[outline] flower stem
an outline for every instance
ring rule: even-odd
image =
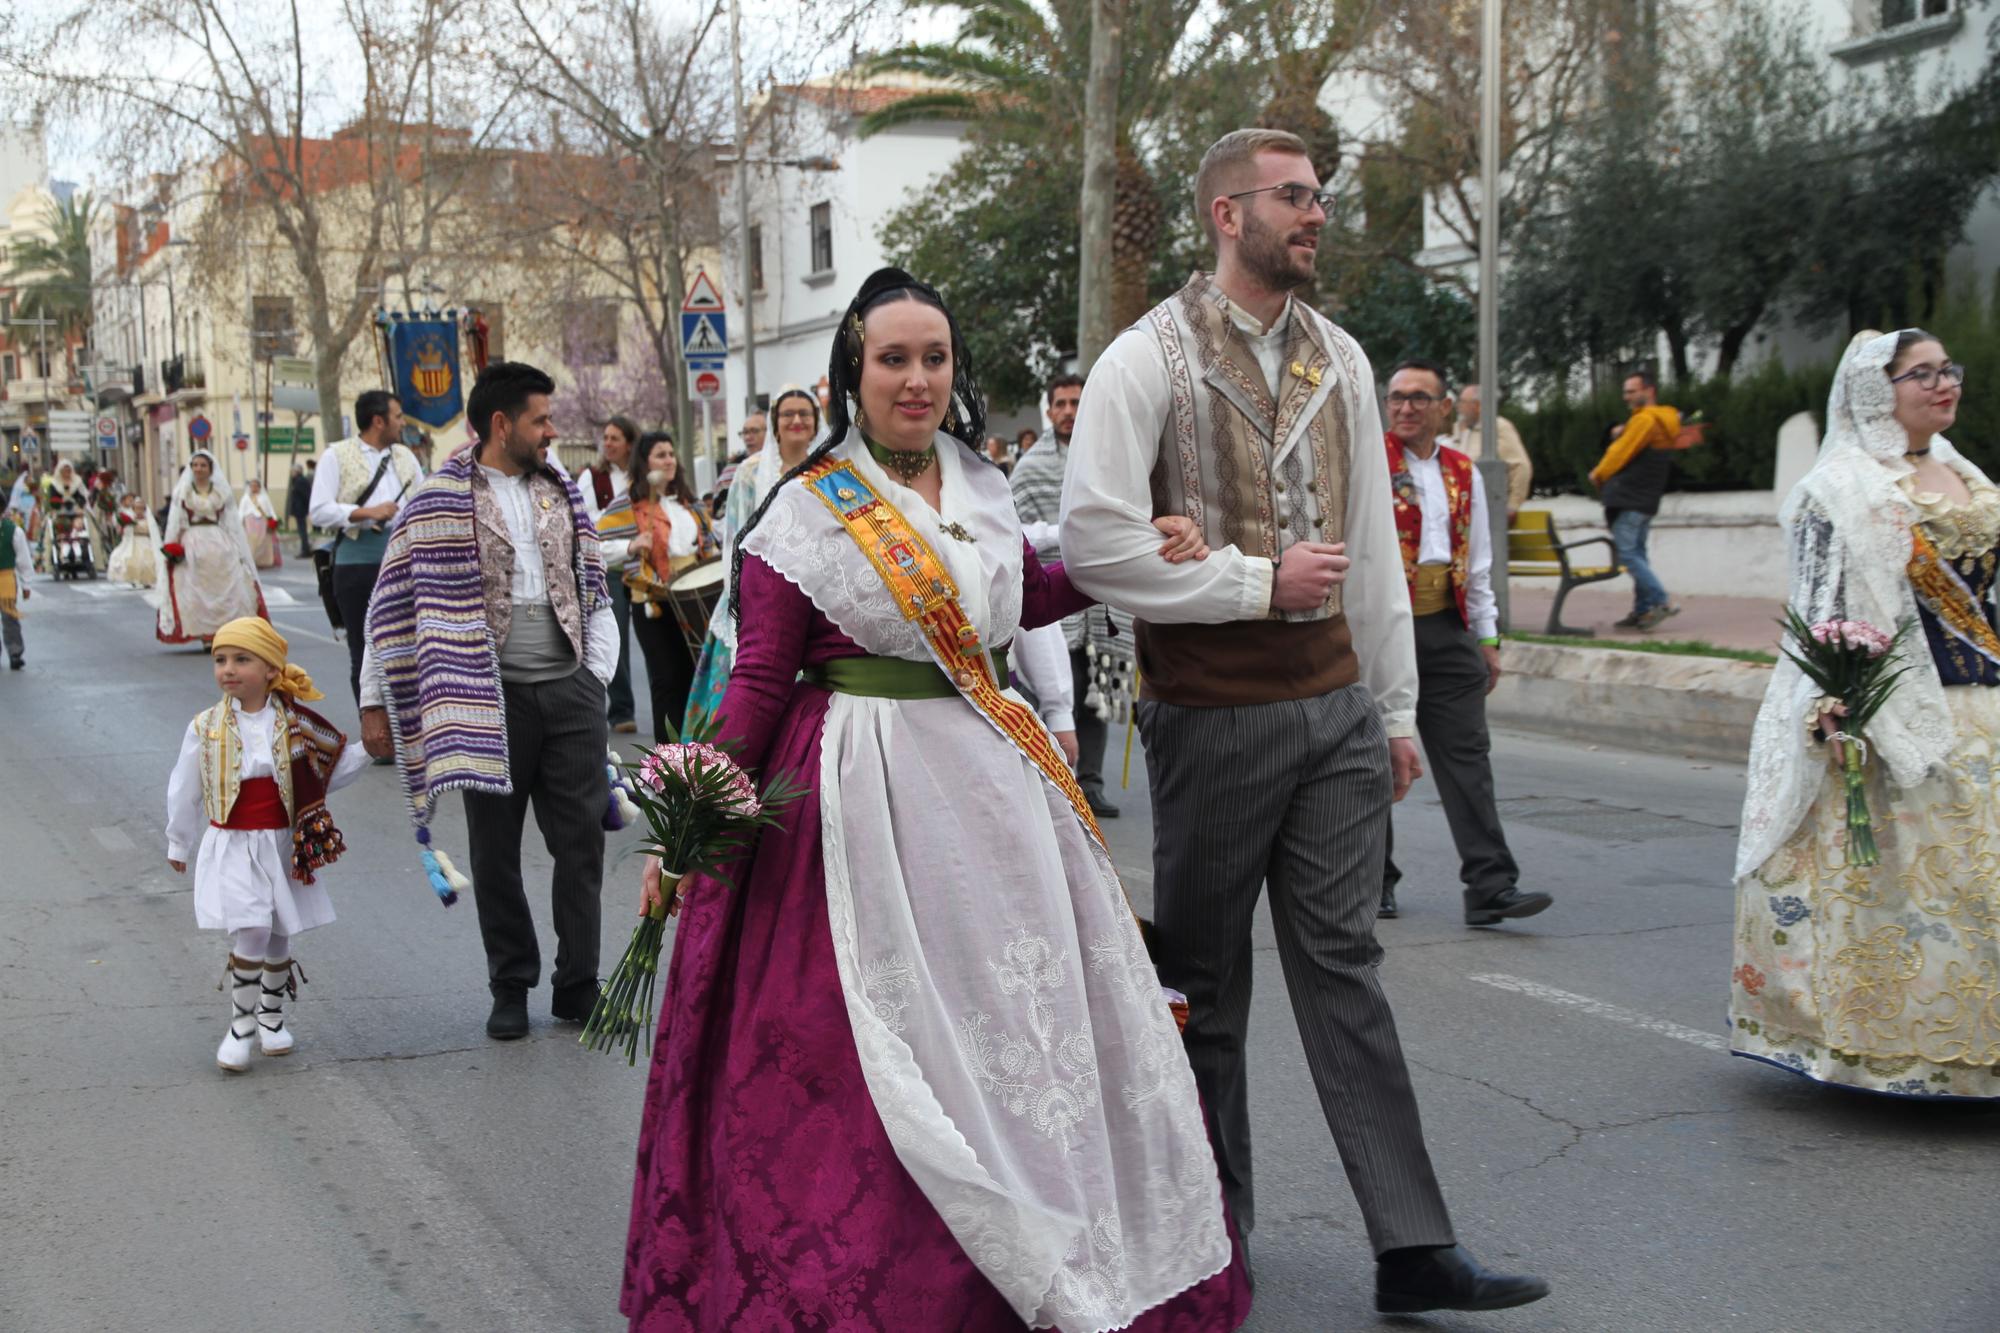
[[[1849,743],[1846,747],[1844,780],[1847,800],[1847,862],[1850,866],[1869,867],[1879,865],[1880,858],[1872,828],[1872,822],[1866,796],[1863,762],[1858,745]]]

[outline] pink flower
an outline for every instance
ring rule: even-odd
[[[1866,653],[1869,657],[1878,657],[1889,651],[1891,637],[1867,622],[1848,620],[1829,620],[1816,623],[1810,627],[1811,637],[1820,644],[1841,647]]]
[[[695,769],[722,774],[729,792],[728,804],[734,813],[752,818],[761,812],[762,807],[750,778],[723,750],[704,742],[675,742],[657,745],[641,760],[640,783],[656,792],[663,791],[669,776],[686,780]]]

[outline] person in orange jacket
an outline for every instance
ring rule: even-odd
[[[1598,489],[1618,559],[1634,581],[1634,603],[1630,614],[1615,623],[1618,627],[1650,630],[1679,611],[1651,568],[1647,550],[1649,530],[1671,475],[1674,445],[1682,424],[1679,410],[1659,403],[1656,378],[1644,369],[1632,372],[1624,381],[1623,397],[1632,415],[1588,476]]]

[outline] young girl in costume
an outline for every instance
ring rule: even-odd
[[[232,1017],[216,1056],[220,1068],[236,1074],[247,1070],[254,1036],[263,1055],[283,1056],[295,1047],[283,1017],[283,1002],[305,978],[291,957],[291,936],[334,920],[333,908],[315,873],[342,855],[344,843],[325,806],[325,795],[350,781],[369,759],[323,718],[300,704],[323,697],[303,670],[287,663],[287,643],[266,620],[248,616],[227,623],[213,635],[212,657],[223,699],[191,721],[169,782],[166,825],[169,865],[183,873],[197,835],[201,845],[194,880],[194,903],[198,926],[231,933],[225,981],[231,989]]]

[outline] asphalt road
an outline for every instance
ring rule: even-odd
[[[389,770],[372,770],[333,803],[352,850],[327,880],[341,919],[301,942],[311,983],[293,1012],[300,1052],[232,1078],[213,1067],[227,1002],[215,989],[225,944],[194,927],[186,882],[166,867],[160,829],[164,784],[184,723],[215,695],[204,657],[153,642],[148,610],[131,590],[41,585],[28,609],[28,668],[0,680],[0,1330],[603,1330],[620,1326],[615,1307],[643,1072],[581,1049],[534,995],[535,1034],[510,1046],[486,1041],[483,963],[470,903],[443,911],[420,878]],[[1432,1151],[1464,1240],[1492,1262],[1547,1274],[1556,1295],[1524,1311],[1391,1322],[1449,1330],[1990,1330],[2000,1326],[2000,1267],[1994,1264],[2000,1109],[1900,1103],[1832,1093],[1721,1052],[1731,900],[1727,879],[1742,769],[1507,736],[1499,741],[1500,789],[1525,880],[1558,896],[1554,910],[1508,931],[1469,931],[1459,923],[1455,862],[1435,799],[1423,788],[1399,818],[1405,917],[1384,925],[1385,976],[1413,1067]],[[1376,1328],[1364,1235],[1306,1074],[1264,916],[1252,1037],[1260,1203],[1257,1331]],[[272,580],[273,614],[346,723],[345,656],[312,603],[305,568],[290,564]],[[1142,766],[1136,758],[1123,818],[1108,825],[1141,905],[1151,896]],[[636,889],[623,869],[607,892],[605,957],[621,949]],[[464,840],[456,804],[440,818],[446,846]],[[548,864],[531,834],[530,875]]]

